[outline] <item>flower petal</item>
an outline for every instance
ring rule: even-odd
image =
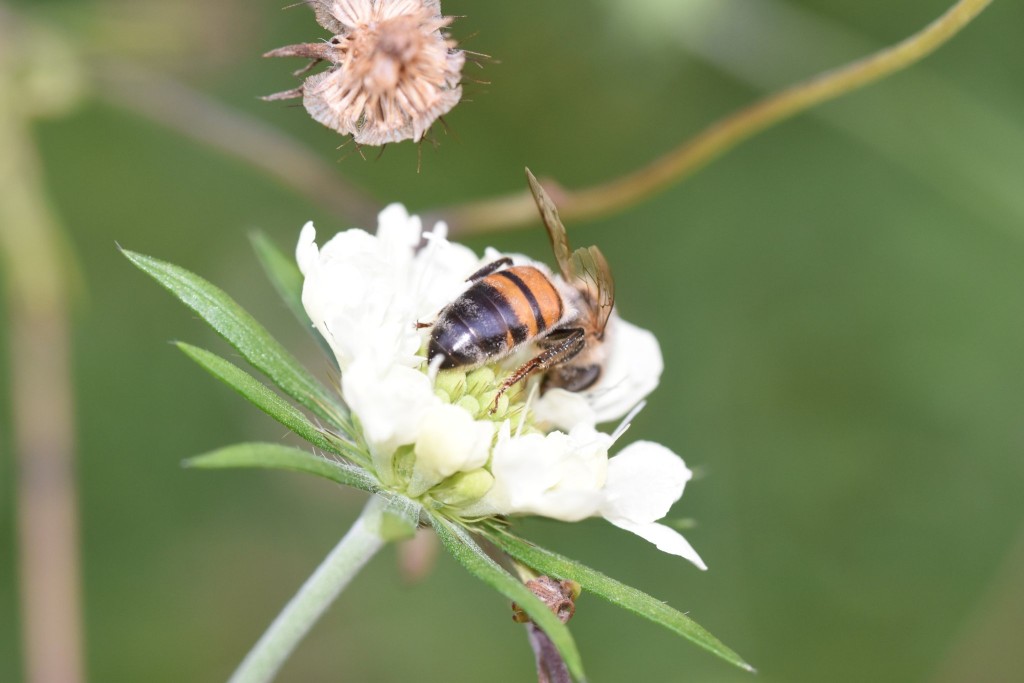
[[[547,390],[533,405],[533,410],[538,426],[543,429],[557,429],[569,432],[575,425],[585,424],[593,426],[597,423],[597,415],[587,398],[579,393],[558,388]]]
[[[302,299],[308,315],[334,351],[343,372],[358,358],[371,357],[381,371],[394,364],[415,368],[423,360],[418,354],[427,333],[417,328],[416,323],[433,316],[466,287],[465,278],[479,267],[479,261],[468,248],[450,243],[445,239],[446,227],[441,223],[427,237],[427,247],[418,249],[423,236],[420,218],[411,215],[399,204],[391,204],[380,213],[377,235],[372,235],[360,229],[350,229],[338,234],[318,250],[315,241],[315,231],[310,223],[303,228],[296,251],[297,260],[305,278]]]
[[[663,368],[663,360],[658,341],[651,332],[627,322],[614,314],[609,322],[608,336],[609,352],[601,378],[596,385],[584,393],[596,414],[597,422],[602,423],[620,419],[657,387]]]
[[[392,366],[382,371],[368,359],[363,359],[351,364],[342,377],[342,392],[345,400],[359,420],[366,440],[375,458],[388,461],[398,446],[415,443],[421,422],[429,409],[442,401],[435,396],[429,377],[417,370],[401,366]]]
[[[630,445],[608,462],[608,478],[605,490],[606,497],[601,510],[601,515],[614,523],[622,520],[636,524],[651,523],[665,516],[673,504],[681,497],[687,481],[692,477],[692,473],[678,456],[666,447],[652,442],[640,441]]]
[[[676,555],[688,560],[702,570],[707,570],[707,566],[690,544],[683,536],[673,529],[662,524],[655,523],[641,524],[624,521],[609,520],[616,526],[637,535],[654,544],[660,550],[669,554]]]
[[[463,408],[438,401],[437,405],[428,409],[421,419],[415,445],[417,485],[425,489],[458,472],[480,468],[487,462],[495,427],[493,422],[486,420],[477,421]]]
[[[607,465],[607,450],[611,444],[610,437],[584,425],[567,434],[555,431],[547,435],[533,434],[511,438],[505,433],[493,450],[491,469],[496,482],[485,500],[496,512],[504,514],[535,514],[565,521],[577,521],[597,514],[604,497],[603,491]]]

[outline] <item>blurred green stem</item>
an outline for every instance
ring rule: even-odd
[[[381,534],[381,519],[385,501],[374,495],[352,527],[298,591],[251,650],[230,678],[229,683],[264,683],[272,680],[291,653],[327,608],[369,560],[382,548],[386,541]]]
[[[920,31],[897,44],[842,67],[826,72],[774,94],[716,122],[689,140],[640,169],[605,183],[579,190],[567,190],[549,182],[545,184],[556,203],[563,220],[583,220],[619,212],[682,180],[745,140],[799,113],[888,76],[917,62],[948,41],[990,4],[992,0],[960,0],[944,14]],[[421,213],[426,224],[445,219],[454,234],[468,234],[529,225],[537,221],[537,211],[530,192],[525,191]]]
[[[70,276],[74,272],[56,219],[46,197],[40,164],[32,143],[31,118],[66,104],[63,93],[74,89],[74,84],[54,82],[48,67],[59,66],[63,52],[53,37],[17,23],[0,5],[0,251],[0,265],[5,276],[8,301],[13,434],[17,473],[15,494],[17,501],[19,577],[25,680],[30,683],[75,683],[84,680],[81,629],[76,491],[74,481],[74,421],[68,293]],[[74,68],[63,64],[62,75],[73,81]]]
[[[162,125],[177,133],[242,161],[337,215],[343,220],[366,226],[374,225],[382,205],[364,191],[342,178],[335,165],[325,162],[321,156],[295,140],[253,117],[215,101],[179,82],[159,73],[134,64],[108,60],[93,66],[99,94],[114,105]]]

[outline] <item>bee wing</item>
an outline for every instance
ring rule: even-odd
[[[614,303],[614,283],[608,263],[599,249],[595,246],[578,249],[573,252],[569,243],[566,230],[558,215],[555,205],[531,171],[526,169],[529,185],[542,219],[546,227],[559,268],[566,281],[581,289],[585,300],[592,309],[593,317],[598,329],[603,330],[610,316]]]
[[[591,308],[597,329],[603,332],[614,306],[614,283],[608,263],[597,246],[577,249],[571,256],[570,268],[573,275],[570,281],[583,291],[584,298]]]
[[[533,195],[542,219],[546,227],[557,263],[564,278],[568,281],[572,281],[574,277],[572,261],[573,254],[568,240],[566,230],[558,215],[557,209],[548,195],[531,171],[527,168],[526,173],[531,191]]]

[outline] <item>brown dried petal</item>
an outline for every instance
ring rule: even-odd
[[[395,17],[424,11],[433,16],[441,17],[440,0],[307,0],[313,8],[318,24],[335,34],[343,34],[361,24],[366,24]]]
[[[332,0],[329,15],[342,22],[359,22],[351,26],[343,25],[344,33],[336,36],[328,51],[335,67],[307,79],[303,85],[304,105],[315,120],[365,145],[379,145],[409,139],[419,141],[436,119],[451,110],[461,98],[460,78],[465,56],[441,31],[452,20],[439,16],[439,3],[420,0],[388,0],[372,3],[367,0]],[[325,11],[325,2],[316,6]]]

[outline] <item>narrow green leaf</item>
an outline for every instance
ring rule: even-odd
[[[288,257],[262,232],[256,231],[249,236],[255,252],[265,272],[275,289],[293,313],[305,327],[310,327],[310,321],[301,302],[301,295],[303,283],[303,277],[294,260]]]
[[[345,441],[340,437],[326,433],[316,426],[302,413],[252,376],[228,361],[208,351],[186,343],[178,342],[177,347],[212,375],[236,391],[252,404],[302,438],[321,449],[349,458],[364,466],[369,463],[369,456],[359,451],[355,445]]]
[[[337,483],[370,492],[380,491],[380,486],[372,476],[361,468],[325,458],[300,449],[273,443],[239,443],[188,459],[184,462],[185,466],[204,469],[255,468],[288,470],[313,474]]]
[[[269,280],[303,328],[307,330],[324,351],[328,358],[334,361],[334,353],[324,338],[312,324],[305,310],[301,300],[303,277],[294,260],[285,254],[262,232],[254,232],[251,236],[253,248]]]
[[[465,529],[437,515],[431,515],[431,521],[439,537],[449,553],[471,573],[509,599],[517,603],[547,635],[562,657],[569,671],[576,680],[585,681],[580,655],[567,626],[522,583],[501,567],[480,548]]]
[[[553,577],[575,581],[585,589],[625,609],[665,627],[690,640],[701,647],[737,666],[751,672],[756,671],[736,653],[686,615],[645,593],[615,580],[582,564],[535,545],[501,530],[494,529],[487,533],[487,538],[509,555],[535,570]]]
[[[313,378],[284,347],[279,344],[257,321],[222,290],[200,277],[180,267],[124,249],[125,256],[198,314],[241,353],[251,364],[266,375],[288,395],[323,419],[351,435],[347,411],[336,396]]]

